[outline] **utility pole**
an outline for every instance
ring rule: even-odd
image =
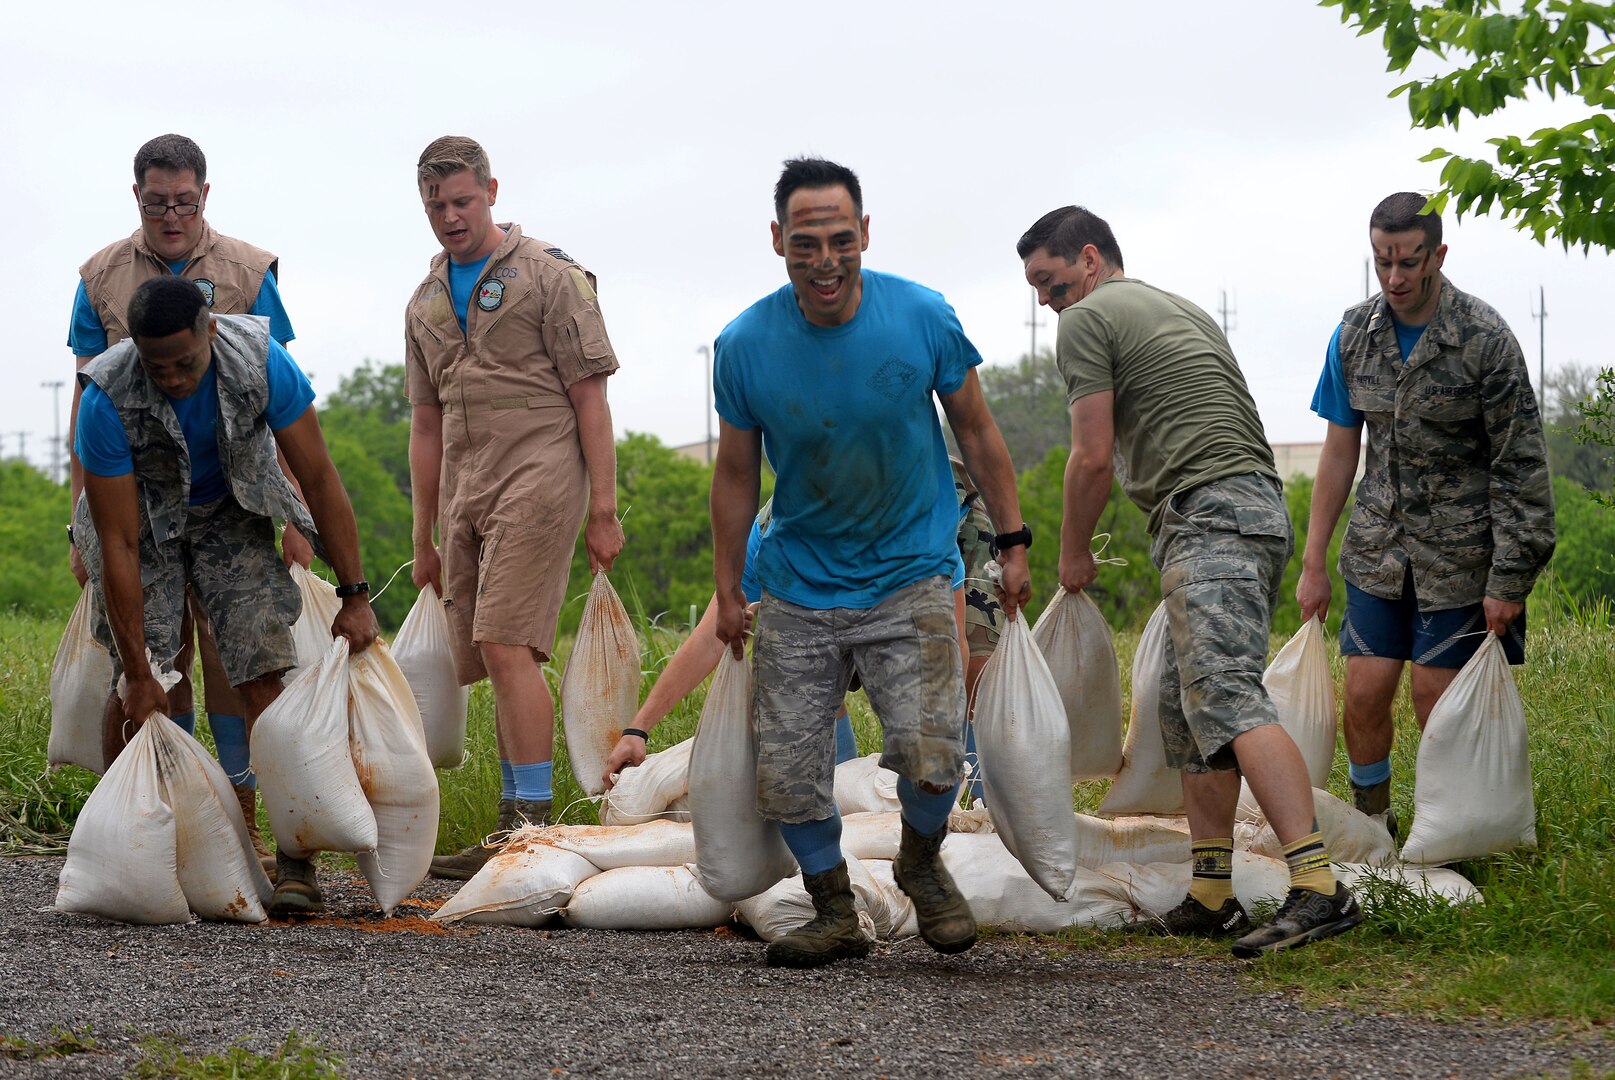
[[[1539,283],[1539,297],[1536,309],[1532,311],[1532,317],[1539,323],[1539,384],[1541,399],[1538,403],[1539,409],[1545,409],[1547,405],[1546,398],[1545,367],[1545,324],[1548,314],[1545,307],[1545,290]]]
[[[26,442],[29,432],[27,431],[15,431],[10,433],[16,436],[18,440],[18,449],[17,460],[27,463]]]
[[[1229,307],[1227,290],[1221,290],[1221,302],[1218,310],[1221,317],[1221,325],[1226,338],[1231,328],[1229,317],[1237,314],[1237,309]]]
[[[54,436],[51,449],[51,474],[53,482],[62,482],[61,460],[63,448],[60,421],[59,401],[62,388],[66,385],[64,379],[42,381],[41,386],[53,390]]]
[[[706,461],[709,466],[713,463],[712,438],[712,404],[711,400],[712,390],[712,355],[710,347],[705,344],[698,346],[696,351],[704,356],[704,373],[705,407],[704,412],[706,436],[705,449]]]
[[[1038,317],[1038,303],[1035,291],[1031,298],[1031,310],[1027,325],[1030,329],[1030,348],[1029,357],[1035,362],[1037,355],[1036,340],[1038,327],[1042,324]]]

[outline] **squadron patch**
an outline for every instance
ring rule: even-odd
[[[557,259],[568,262],[575,262],[575,260],[561,249],[557,247],[552,247],[544,249],[546,253]]]
[[[214,306],[215,287],[214,283],[207,279],[194,279],[193,282],[202,294],[208,307]]]
[[[483,282],[478,291],[477,300],[478,307],[485,311],[493,311],[501,305],[505,287],[503,282],[495,279],[490,279]]]

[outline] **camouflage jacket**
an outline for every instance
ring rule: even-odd
[[[317,553],[324,554],[309,513],[278,466],[274,437],[264,418],[269,399],[267,375],[269,320],[256,316],[216,316],[218,331],[211,350],[219,401],[217,436],[220,466],[235,498],[244,509],[263,516],[288,520],[309,538]],[[191,470],[188,450],[175,413],[165,396],[147,376],[131,339],[124,339],[77,373],[83,387],[93,381],[116,407],[130,444],[142,513],[141,549],[166,543],[183,536],[188,513]],[[74,514],[74,535],[86,562],[98,576],[101,547],[89,515],[87,499],[82,494]]]
[[[1522,603],[1555,548],[1554,507],[1540,415],[1518,343],[1501,316],[1484,302],[1458,290],[1443,276],[1436,312],[1406,361],[1401,359],[1391,315],[1380,295],[1346,310],[1340,330],[1339,354],[1351,406],[1362,413],[1367,434],[1367,461],[1339,558],[1345,579],[1367,593],[1387,598],[1400,597],[1408,565],[1422,610],[1445,610],[1479,603],[1485,596]]]

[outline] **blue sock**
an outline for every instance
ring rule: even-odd
[[[822,873],[835,868],[843,859],[841,848],[842,824],[839,812],[834,812],[830,818],[800,823],[778,823],[781,833],[804,875]]]
[[[930,836],[945,829],[949,815],[956,803],[958,792],[958,785],[943,793],[924,792],[906,777],[900,777],[897,783],[897,792],[901,806],[902,819],[923,836]]]
[[[1372,787],[1388,780],[1391,775],[1391,761],[1388,756],[1380,761],[1363,765],[1349,761],[1349,776],[1351,784],[1360,788]]]
[[[511,764],[515,792],[514,797],[526,801],[551,801],[553,797],[552,786],[553,761],[546,761],[533,764]]]
[[[183,714],[171,717],[174,723],[181,727],[188,734],[194,736],[195,713],[194,709]]]
[[[859,757],[855,737],[848,712],[843,708],[837,719],[835,728],[836,742],[836,753],[835,762],[838,764]]]
[[[245,719],[238,715],[208,713],[208,721],[215,742],[218,759],[234,786],[255,788],[255,779],[250,768],[250,751]]]
[[[499,763],[501,776],[501,800],[510,800],[516,798],[516,782],[512,764],[507,760],[501,758]]]

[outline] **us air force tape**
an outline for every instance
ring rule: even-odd
[[[204,278],[200,279],[194,279],[194,283],[204,297],[207,306],[211,308],[214,304],[215,286],[213,282],[207,279]]]
[[[504,288],[504,283],[496,279],[490,279],[483,282],[478,292],[477,301],[478,307],[485,311],[492,311],[498,308],[502,303]]]

